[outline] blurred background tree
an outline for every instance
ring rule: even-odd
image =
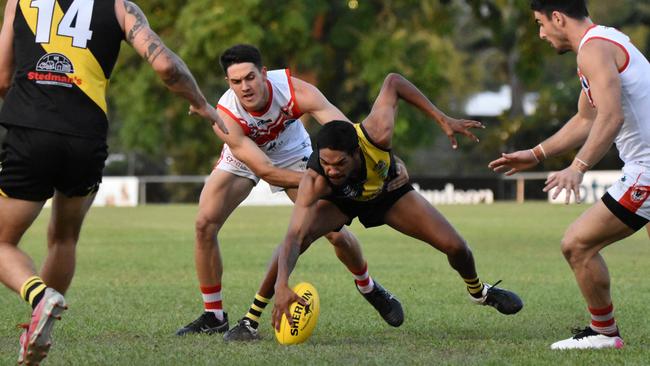
[[[385,76],[390,72],[398,72],[412,80],[442,108],[458,113],[462,111],[461,101],[469,91],[478,91],[468,67],[468,56],[455,47],[451,35],[455,28],[455,16],[462,14],[458,6],[432,1],[304,1],[300,0],[280,1],[244,0],[236,2],[219,2],[204,0],[194,0],[190,2],[143,1],[138,3],[149,16],[152,28],[158,31],[168,45],[186,61],[212,102],[228,88],[217,59],[222,51],[235,43],[250,43],[258,46],[269,69],[290,67],[295,75],[315,84],[353,120],[358,121],[367,114]],[[156,157],[161,161],[167,161],[169,171],[176,174],[207,173],[218,155],[220,143],[205,124],[186,116],[186,104],[164,90],[149,67],[141,62],[136,54],[124,47],[121,62],[116,70],[111,95],[113,118],[113,147]],[[403,107],[398,123],[397,140],[400,155],[405,156],[417,147],[431,142],[437,132],[433,123],[414,110]],[[173,13],[164,11],[173,7],[181,10]],[[312,121],[308,126],[311,130],[316,127]]]
[[[160,34],[164,41],[186,61],[210,101],[215,103],[227,87],[218,59],[222,51],[238,42],[258,45],[269,69],[290,67],[294,75],[317,85],[329,99],[354,121],[360,121],[369,111],[386,74],[397,72],[407,77],[448,114],[463,118],[467,101],[474,93],[510,86],[512,106],[496,118],[484,118],[488,128],[478,132],[480,145],[461,138],[461,151],[453,151],[435,123],[411,107],[401,106],[396,128],[395,152],[407,161],[412,175],[447,176],[493,175],[485,166],[502,151],[531,147],[554,132],[575,113],[579,87],[575,72],[575,54],[557,56],[545,41],[540,40],[527,0],[240,0],[235,2],[219,0],[135,0],[148,16],[152,28]],[[123,154],[127,159],[108,168],[110,174],[208,174],[218,156],[221,144],[206,122],[187,116],[187,103],[167,92],[152,70],[130,47],[124,46],[109,89],[111,152]],[[650,3],[631,0],[617,0],[612,2],[593,1],[588,5],[595,23],[613,25],[627,33],[645,55],[650,48]],[[531,92],[538,93],[535,114],[525,115],[523,105],[524,95]],[[598,168],[619,168],[616,153],[612,151]],[[541,169],[555,169],[566,163],[562,158],[547,162]],[[308,129],[315,130],[319,126],[307,120]]]

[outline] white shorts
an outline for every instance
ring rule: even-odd
[[[650,168],[636,164],[626,164],[623,169],[623,176],[608,189],[602,200],[612,213],[633,229],[638,230],[647,224],[650,219]]]
[[[227,144],[224,144],[222,150],[220,158],[214,169],[218,169],[229,172],[238,176],[247,178],[251,180],[256,184],[259,182],[260,178],[253,173],[247,166],[233,155]],[[284,153],[281,158],[277,159],[270,158],[276,167],[302,172],[306,171],[308,160],[312,152],[311,145],[304,145],[302,148],[290,153]],[[271,190],[273,193],[286,190],[284,188],[271,185]]]

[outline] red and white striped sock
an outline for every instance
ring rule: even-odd
[[[367,263],[365,263],[363,269],[360,271],[351,271],[354,276],[356,284],[358,288],[362,293],[366,294],[372,291],[374,287],[374,283],[372,279],[368,274]]]
[[[612,303],[607,307],[599,309],[588,307],[588,309],[591,315],[591,322],[590,326],[594,331],[604,335],[611,336],[618,335],[618,330],[614,316],[614,309]]]
[[[221,284],[214,286],[200,286],[201,291],[204,305],[205,312],[213,312],[217,319],[222,320],[224,319],[222,304],[221,293]]]

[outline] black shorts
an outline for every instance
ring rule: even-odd
[[[376,198],[368,201],[359,201],[347,198],[329,196],[323,198],[331,202],[339,208],[350,220],[345,224],[349,226],[354,218],[358,217],[363,226],[367,228],[379,226],[385,224],[384,218],[388,210],[403,196],[414,189],[409,183],[393,191],[383,193]]]
[[[630,211],[615,199],[608,193],[606,192],[601,199],[605,205],[613,214],[634,231],[637,231],[644,227],[649,221],[649,220]]]
[[[0,157],[0,194],[12,198],[31,201],[43,201],[53,196],[55,189],[69,197],[84,196],[97,192],[102,179],[102,173],[107,155],[107,145],[104,140],[83,138],[51,132],[14,126],[6,126],[8,130],[2,146],[2,153]]]

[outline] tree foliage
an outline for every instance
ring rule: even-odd
[[[468,55],[458,50],[450,36],[454,29],[457,6],[443,4],[437,1],[326,1],[316,0],[307,2],[299,0],[279,1],[244,0],[233,2],[194,0],[190,2],[174,1],[173,8],[181,10],[171,13],[163,2],[144,2],[140,5],[149,16],[153,28],[160,33],[166,43],[184,59],[211,100],[215,102],[227,87],[217,60],[221,52],[235,43],[249,43],[259,46],[269,69],[290,67],[295,75],[316,84],[329,99],[354,120],[359,120],[368,112],[385,76],[390,72],[399,72],[414,82],[441,107],[459,110],[461,106],[456,102],[475,89],[468,63]],[[126,150],[133,149],[162,158],[167,156],[172,158],[171,171],[178,173],[203,172],[217,155],[219,142],[205,123],[186,116],[186,104],[163,89],[154,74],[134,53],[125,49],[110,94],[113,107],[115,146]],[[432,122],[411,109],[404,109],[398,122],[397,141],[413,147],[431,141],[435,128]]]
[[[258,45],[269,69],[290,67],[294,75],[317,85],[327,97],[354,121],[359,121],[368,113],[386,75],[396,71],[412,81],[441,108],[456,116],[462,116],[464,101],[475,92],[510,85],[513,91],[512,108],[480,134],[480,146],[464,147],[459,155],[442,155],[450,160],[438,170],[426,165],[414,165],[415,174],[465,174],[486,173],[484,161],[504,150],[531,146],[557,130],[574,112],[580,86],[575,79],[575,55],[556,56],[544,41],[540,41],[527,0],[240,0],[236,1],[192,0],[135,0],[148,16],[152,29],[159,33],[165,43],[185,60],[211,103],[215,103],[227,87],[218,59],[222,51],[238,42]],[[139,170],[183,174],[206,174],[218,156],[221,143],[206,122],[187,115],[188,103],[167,91],[146,62],[124,45],[109,90],[111,151],[141,156],[148,162]],[[395,151],[406,159],[423,154],[439,158],[438,152],[449,150],[448,143],[433,122],[411,107],[401,107],[396,126]],[[616,6],[606,2],[590,2],[592,17],[597,23],[615,26],[628,33],[643,52],[650,50],[650,5],[642,1],[620,0]],[[532,91],[540,94],[535,116],[523,116],[522,95]],[[310,121],[309,129],[318,128]]]

